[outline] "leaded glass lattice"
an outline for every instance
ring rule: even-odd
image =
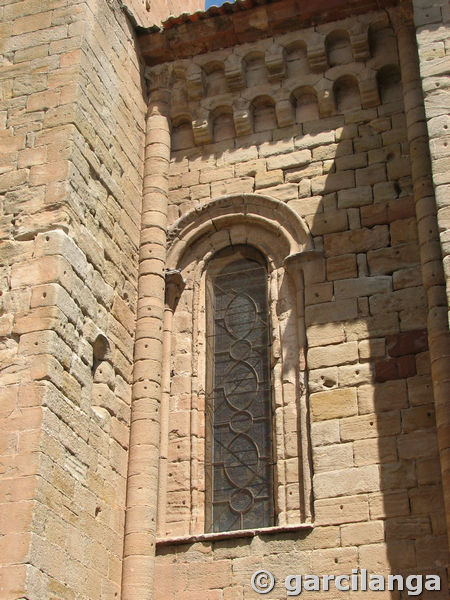
[[[269,362],[267,287],[267,272],[262,258],[255,260],[256,253],[249,250],[237,252],[236,257],[213,276],[210,285],[208,347],[213,356],[208,362],[212,375],[208,405],[210,439],[209,443],[210,467],[209,477],[211,514],[209,520],[212,532],[273,526],[273,474],[270,373]]]

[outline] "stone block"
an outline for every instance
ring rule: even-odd
[[[363,187],[357,187],[357,188],[338,191],[338,208],[346,208],[359,207],[371,204],[373,201],[372,190],[371,186],[367,186]]]
[[[349,417],[341,420],[340,425],[341,439],[344,441],[350,441],[397,435],[401,430],[400,411],[390,411],[379,415],[373,414]]]
[[[353,448],[352,444],[340,444],[336,445],[323,446],[314,448],[313,453],[314,472],[331,471],[353,466]]]
[[[377,382],[383,382],[391,380],[402,379],[414,376],[416,373],[415,359],[413,355],[403,356],[398,358],[381,361],[375,363],[375,378]]]
[[[288,155],[272,156],[267,159],[267,170],[280,169],[288,169],[297,167],[308,164],[311,160],[311,152],[308,150],[302,150],[300,151],[292,152]]]
[[[338,369],[335,367],[328,368],[318,369],[313,369],[309,370],[308,379],[308,386],[310,392],[318,392],[337,387],[338,381]]]
[[[308,344],[310,348],[316,346],[326,346],[330,344],[345,342],[345,334],[343,325],[337,323],[335,324],[331,324],[313,325],[307,328],[307,332]]]
[[[345,210],[339,210],[337,211],[331,211],[307,216],[306,220],[313,236],[337,232],[345,231],[348,227],[347,214]]]
[[[305,319],[307,325],[333,322],[340,321],[344,321],[357,318],[358,312],[356,298],[317,304],[305,308]]]
[[[413,267],[419,264],[420,260],[418,248],[416,244],[407,244],[389,248],[389,247],[369,251],[367,255],[369,270],[372,275],[385,274],[390,274],[399,269]]]
[[[348,254],[344,254],[334,257],[329,257],[326,262],[327,266],[327,280],[334,280],[345,279],[351,277],[356,277],[357,273],[356,260],[356,254],[350,253]]]
[[[358,546],[366,544],[370,544],[384,541],[384,525],[382,521],[370,521],[365,523],[360,523],[345,525],[341,528],[341,534],[342,544],[345,546]]]
[[[283,183],[283,170],[273,170],[275,171],[257,173],[255,177],[255,189],[266,188],[279,185]]]
[[[380,487],[380,474],[378,465],[368,465],[363,467],[349,468],[323,473],[319,473],[314,476],[313,482],[315,494],[318,499],[343,496],[350,494],[362,494],[377,491]]]
[[[87,260],[85,256],[70,237],[63,230],[55,230],[36,235],[34,254],[37,257],[49,255],[61,255],[70,263],[77,274],[82,278],[86,278],[88,270]]]
[[[319,446],[340,442],[339,427],[339,422],[336,418],[335,420],[321,421],[311,423],[311,437],[313,446]]]
[[[391,437],[375,438],[357,440],[353,443],[354,455],[354,462],[355,466],[362,466],[370,464],[380,464],[397,462],[398,458],[396,444],[396,436]]]
[[[370,297],[369,301],[370,305],[371,314],[374,315],[381,313],[385,314],[394,311],[406,310],[411,311],[425,306],[426,299],[424,289],[420,287],[418,288],[410,288],[394,291],[389,294],[378,294]]]
[[[398,451],[400,459],[415,459],[418,457],[424,457],[426,458],[436,456],[438,455],[437,439],[434,431],[416,431],[402,435],[398,440]]]
[[[357,342],[351,342],[334,345],[324,346],[309,349],[307,358],[309,367],[313,369],[317,368],[337,365],[355,362],[358,360],[358,355]]]
[[[388,381],[384,383],[378,383],[374,385],[363,385],[358,388],[358,405],[360,414],[377,413],[397,409],[405,408],[408,404],[407,390],[405,381]]]
[[[300,150],[307,149],[334,143],[335,139],[335,135],[334,131],[330,130],[331,131],[325,131],[302,135],[294,138],[294,142],[295,148]]]
[[[357,396],[355,388],[344,388],[315,393],[310,396],[311,413],[313,421],[319,421],[339,418],[351,416],[357,414]]]
[[[11,277],[11,289],[53,282],[60,283],[70,292],[72,287],[73,272],[68,262],[62,256],[46,256],[28,262],[24,264],[13,265]]]
[[[372,296],[373,294],[390,293],[392,286],[392,282],[391,277],[377,276],[379,277],[362,277],[350,279],[342,279],[334,283],[334,287],[336,298],[348,298],[366,296]]]
[[[367,495],[357,495],[353,496],[346,496],[340,497],[337,501],[335,498],[331,499],[316,500],[315,505],[316,522],[321,525],[339,525],[345,523],[354,523],[368,520],[369,514],[369,503]]]
[[[314,177],[312,180],[312,194],[321,194],[334,192],[355,187],[355,180],[354,171],[349,171],[342,171],[338,173],[326,175],[319,177]],[[356,185],[365,185],[359,183]]]
[[[266,157],[290,153],[294,152],[294,145],[292,140],[279,140],[281,141],[267,142],[262,143],[259,147],[259,156],[264,158]]]
[[[365,252],[381,248],[385,248],[389,243],[389,234],[388,227],[384,225],[380,225],[369,229],[361,229],[331,234],[324,235],[324,249],[327,256],[338,255],[352,253]]]

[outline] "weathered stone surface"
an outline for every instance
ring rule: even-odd
[[[428,572],[445,563],[444,545],[447,529],[442,492],[449,463],[445,401],[447,305],[444,284],[450,275],[449,157],[447,5],[413,2],[419,60],[403,12],[386,5],[390,18],[373,3],[305,6],[285,0],[267,4],[215,7],[209,15],[176,15],[202,8],[199,0],[104,2],[93,0],[80,3],[3,0],[0,33],[5,41],[0,114],[0,254],[0,455],[0,532],[2,593],[7,598],[119,598],[165,600],[251,600],[250,578],[260,564],[275,574],[278,592],[287,573],[349,573],[351,568]],[[261,252],[268,279],[270,382],[273,391],[274,525],[291,526],[313,522],[315,528],[171,545],[166,538],[204,534],[209,528],[211,411],[210,259],[226,247],[239,253],[245,244]],[[174,12],[163,30],[133,29],[158,23]]]

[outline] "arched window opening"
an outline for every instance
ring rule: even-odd
[[[251,247],[241,246],[226,249],[218,253],[211,261],[208,272],[206,305],[207,313],[207,370],[206,493],[206,530],[215,532],[266,527],[274,525],[272,417],[267,270],[263,256]]]
[[[312,241],[303,220],[284,203],[257,193],[218,198],[194,209],[179,219],[168,232],[169,246],[166,266],[169,272],[177,272],[183,284],[177,293],[166,297],[163,390],[161,404],[161,448],[158,502],[158,535],[160,539],[185,538],[211,533],[223,536],[225,532],[268,527],[305,526],[312,522],[312,482],[305,353],[306,341],[304,317],[303,254],[312,248]],[[251,402],[245,405],[245,393]]]

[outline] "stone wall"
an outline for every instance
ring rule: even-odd
[[[205,4],[204,0],[151,0],[150,8],[151,12],[151,18],[154,23],[158,23],[166,20],[169,16],[173,16],[177,17],[183,13],[187,13],[191,14],[197,11],[203,11],[205,8]]]
[[[169,216],[175,243],[193,240],[170,267],[179,267],[186,284],[174,312],[171,347],[168,435],[167,468],[167,481],[159,481],[166,498],[158,548],[155,598],[193,600],[197,598],[238,599],[256,597],[249,584],[252,573],[259,567],[271,570],[279,584],[268,597],[285,598],[284,577],[290,573],[349,573],[357,567],[380,573],[439,573],[443,582],[442,598],[448,596],[445,572],[447,541],[427,336],[427,298],[423,286],[414,197],[417,163],[411,160],[401,81],[408,66],[398,58],[396,34],[386,13],[370,13],[356,19],[349,19],[196,57],[175,63],[172,103],[172,154]],[[205,303],[202,275],[209,256],[226,243],[247,243],[270,249],[269,236],[256,236],[245,205],[256,193],[286,204],[307,223],[319,258],[304,268],[304,312],[299,314],[308,342],[304,344],[311,425],[309,433],[313,466],[311,530],[222,540],[202,536],[205,486],[202,470],[205,424],[202,415],[206,379],[202,366],[205,344],[201,321]],[[195,234],[195,211],[225,195],[241,199],[241,227],[232,223],[226,198],[209,214],[217,231],[208,238]],[[289,414],[275,405],[275,428],[284,427],[294,446],[299,446],[305,433],[290,425]],[[290,304],[280,296],[273,309],[284,335],[291,335]],[[278,468],[288,459],[276,484],[282,486],[292,449],[277,446]],[[302,523],[302,511],[294,502],[287,524]],[[302,479],[287,481],[298,498]],[[284,269],[277,269],[277,278],[288,279]],[[277,515],[283,515],[277,490]],[[414,45],[407,51],[414,61]]]
[[[0,580],[1,598],[112,598],[120,595],[131,378],[136,297],[137,256],[142,180],[145,101],[133,31],[118,3],[53,1],[49,2],[3,2],[1,7],[3,48],[1,117],[2,121],[1,228],[3,265],[1,279],[1,382],[2,386],[1,499],[2,566]]]
[[[122,5],[134,20],[142,27],[148,27],[154,25],[159,25],[171,16],[177,17],[183,13],[192,13],[196,11],[203,11],[205,8],[205,0],[124,0]]]
[[[125,598],[236,600],[256,597],[248,582],[257,568],[271,569],[278,583],[270,598],[285,598],[283,579],[288,573],[349,573],[356,567],[387,573],[438,573],[444,588],[430,597],[446,598],[447,534],[441,482],[448,497],[448,336],[439,318],[443,308],[440,248],[448,271],[445,80],[447,6],[415,3],[416,31],[400,29],[407,21],[400,10],[379,11],[292,32],[294,20],[273,3],[211,18],[211,30],[188,20],[170,29],[169,43],[160,31],[147,46],[142,29],[136,42],[134,25],[158,24],[170,15],[204,8],[199,0],[184,2],[97,0],[0,1],[0,199],[0,597],[10,600]],[[268,257],[275,423],[277,530],[221,540],[205,534],[205,274],[210,256],[230,243],[255,245]],[[185,59],[144,71],[140,62],[141,50],[151,65],[177,48]],[[424,95],[438,213],[437,227],[423,122]],[[203,52],[209,44],[228,44],[230,39],[249,40],[216,52]],[[156,501],[159,507],[155,590],[153,594]],[[204,28],[208,43],[191,48]],[[130,440],[130,410],[133,381],[134,421]],[[164,309],[164,267],[172,269],[166,280],[167,302]],[[301,21],[312,22],[306,6]],[[169,256],[165,261],[167,218]],[[421,61],[416,61],[415,32]],[[163,407],[159,430],[159,401]]]

